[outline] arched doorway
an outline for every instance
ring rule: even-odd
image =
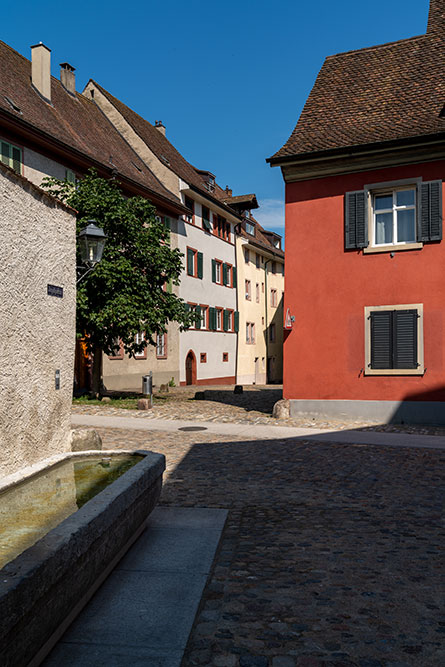
[[[185,364],[186,376],[186,385],[192,385],[196,384],[196,358],[192,350],[190,350],[187,355]]]

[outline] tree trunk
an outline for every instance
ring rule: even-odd
[[[92,380],[92,388],[91,386],[92,393],[98,397],[101,395],[103,385],[102,380],[102,349],[95,345],[93,353]]]

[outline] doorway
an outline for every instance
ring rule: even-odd
[[[185,364],[186,376],[186,385],[192,385],[196,384],[196,357],[191,349],[187,355]]]

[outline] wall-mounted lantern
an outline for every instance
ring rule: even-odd
[[[107,237],[102,228],[98,227],[95,220],[88,220],[89,224],[80,231],[78,235],[78,242],[82,263],[87,268],[86,272],[83,267],[77,267],[78,272],[85,271],[77,278],[77,283],[93,270],[96,265],[101,261]]]

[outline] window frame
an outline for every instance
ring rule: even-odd
[[[134,357],[136,360],[140,360],[148,358],[147,357],[147,346],[142,350],[143,351],[138,353],[134,353]],[[138,338],[141,337],[141,341],[139,342],[142,342],[146,340],[146,335],[145,331],[141,331],[137,333],[136,332],[134,339],[136,344],[138,344],[139,343]]]
[[[364,306],[364,313],[365,335],[365,355],[364,374],[368,376],[385,375],[383,376],[394,375],[424,375],[425,370],[424,363],[423,317],[423,304],[417,303],[415,304],[402,304],[378,306]],[[384,369],[374,369],[370,367],[371,359],[371,312],[382,311],[394,311],[396,310],[417,310],[418,315],[417,322],[417,353],[418,367],[415,369],[405,369],[401,368],[397,369],[392,368]]]
[[[270,305],[271,307],[276,308],[278,303],[277,293],[277,289],[275,288],[271,288],[270,293]]]
[[[112,355],[107,355],[109,360],[122,360],[124,357],[124,352],[123,343],[120,337],[116,337],[118,342],[118,344],[115,349],[119,351],[116,354]]]
[[[364,190],[366,199],[368,235],[369,243],[363,250],[363,254],[418,249],[423,248],[423,242],[417,240],[417,236],[419,209],[419,187],[422,182],[422,177],[416,177],[402,180],[370,184],[364,185]],[[414,225],[416,240],[411,242],[403,242],[379,244],[375,244],[375,213],[374,200],[376,196],[392,193],[394,201],[394,193],[400,191],[414,189],[415,193],[415,202],[414,206],[415,216]],[[393,214],[393,231],[396,224],[395,219]]]
[[[204,262],[203,253],[194,248],[187,246],[186,249],[186,261],[185,272],[187,277],[191,277],[196,278],[202,280],[203,278],[203,266]],[[189,251],[193,252],[193,273],[189,273]],[[201,256],[201,270],[202,276],[199,275],[199,256]]]
[[[245,300],[247,300],[251,301],[251,280],[247,279],[245,279]]]
[[[16,174],[23,175],[23,159],[24,147],[12,143],[4,138],[0,137],[0,162],[1,162],[10,168],[14,170]],[[20,167],[18,171],[14,168],[13,163],[14,165],[13,151],[14,149],[19,151],[20,155],[19,161]],[[2,158],[3,154],[1,151],[1,144],[5,144],[9,147],[8,152],[8,163],[4,162]]]
[[[164,334],[157,334],[156,337],[156,358],[159,359],[167,359],[168,357],[167,340],[167,333],[162,333]],[[163,346],[164,352],[163,354],[159,352],[159,338],[163,338]]]
[[[195,225],[195,201],[191,198],[186,195],[184,197],[184,206],[191,212],[187,214],[184,214],[185,221],[191,224]],[[191,202],[191,207],[189,206],[187,202]]]

